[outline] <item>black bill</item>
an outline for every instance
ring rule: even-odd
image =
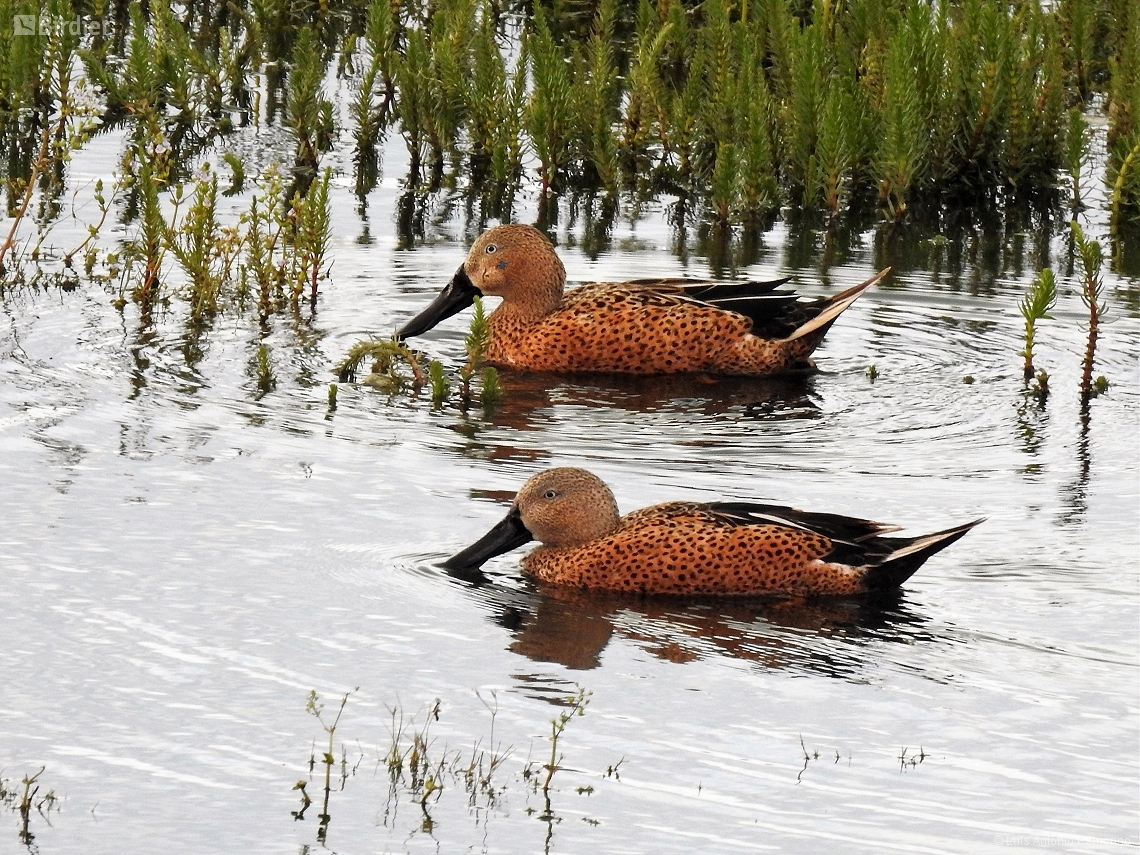
[[[443,321],[473,304],[475,297],[480,295],[480,291],[473,285],[462,264],[450,281],[429,306],[401,328],[396,334],[399,339],[416,336],[428,331]]]
[[[511,510],[504,519],[497,524],[485,535],[475,543],[443,562],[440,566],[448,571],[457,572],[469,572],[482,566],[488,560],[533,540],[533,535],[526,528],[516,507]]]

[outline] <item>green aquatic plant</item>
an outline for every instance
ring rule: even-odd
[[[816,150],[815,175],[812,185],[819,184],[822,193],[824,208],[833,221],[849,196],[853,169],[858,155],[855,146],[852,124],[860,108],[857,98],[841,84],[833,81],[829,88],[820,116]]]
[[[245,255],[241,270],[247,281],[251,278],[257,290],[257,303],[260,320],[264,323],[274,311],[284,285],[286,266],[284,255],[286,250],[284,236],[286,231],[292,224],[285,214],[284,189],[280,173],[274,166],[264,172],[259,192],[253,192],[249,210],[242,218],[245,225]]]
[[[104,185],[102,179],[97,179],[93,191],[93,198],[100,210],[100,218],[96,223],[87,225],[87,234],[83,241],[63,257],[64,266],[70,269],[74,257],[84,251],[84,270],[87,275],[91,277],[98,252],[92,244],[97,238],[105,222],[115,200],[115,193],[118,189],[117,185],[109,198],[104,196]]]
[[[443,365],[438,360],[430,360],[425,371],[420,355],[401,341],[394,338],[388,341],[372,340],[355,343],[335,369],[340,382],[355,382],[366,359],[373,359],[371,372],[361,381],[383,391],[395,392],[410,388],[414,392],[429,384],[433,405],[438,406],[448,398],[451,385]],[[472,400],[472,379],[479,373],[479,401],[486,410],[492,409],[503,396],[496,369],[481,364],[490,341],[490,329],[481,299],[477,297],[470,327],[465,339],[468,360],[458,371],[461,407],[466,408]],[[404,367],[411,373],[410,377],[403,372]]]
[[[718,225],[725,228],[729,223],[733,205],[739,194],[739,164],[736,147],[731,143],[723,143],[718,147],[710,188],[711,200],[715,209]]]
[[[1065,166],[1071,189],[1071,209],[1075,213],[1086,207],[1083,201],[1083,177],[1090,159],[1089,148],[1091,140],[1088,124],[1079,107],[1074,107],[1068,111],[1068,122],[1065,139]]]
[[[294,229],[292,233],[291,285],[289,297],[290,305],[294,312],[299,310],[301,300],[307,289],[310,311],[316,313],[319,285],[321,280],[328,277],[328,255],[332,237],[329,192],[331,169],[326,168],[321,176],[310,184],[304,196],[295,195],[292,202]]]
[[[433,10],[430,25],[430,54],[431,94],[428,115],[428,140],[432,155],[432,185],[436,187],[443,169],[445,153],[455,155],[462,127],[467,120],[471,69],[471,48],[476,25],[476,0],[442,0]]]
[[[287,125],[295,139],[296,151],[294,172],[296,176],[295,192],[304,194],[316,175],[321,151],[328,146],[333,127],[332,104],[324,96],[322,83],[325,73],[326,63],[322,54],[323,50],[313,29],[305,25],[297,33],[293,48],[293,60],[288,79]]]
[[[232,282],[234,264],[243,247],[244,238],[237,226],[221,226],[217,215],[218,178],[205,163],[196,180],[194,189],[184,216],[163,229],[167,247],[189,278],[187,293],[191,322],[197,324],[206,321],[218,312],[223,289]],[[172,192],[175,213],[180,210],[185,200],[183,187],[179,184]]]
[[[245,169],[242,161],[234,152],[228,151],[223,153],[222,157],[223,161],[231,168],[232,177],[230,187],[223,192],[223,195],[228,197],[236,195],[242,192],[245,182]]]
[[[491,331],[480,296],[475,296],[474,301],[474,309],[468,332],[465,337],[464,344],[468,359],[459,372],[461,387],[461,399],[465,404],[471,400],[471,380],[483,359],[491,340]],[[493,373],[489,376],[494,390],[487,400],[488,405],[498,398],[497,374]]]
[[[404,50],[393,58],[393,74],[397,90],[396,113],[400,121],[402,134],[409,154],[409,173],[413,186],[419,184],[422,159],[427,141],[431,106],[430,71],[431,55],[427,32],[421,28],[407,29],[404,35]]]
[[[774,108],[762,64],[753,53],[753,40],[745,39],[736,93],[734,131],[740,163],[737,170],[739,195],[746,215],[753,218],[761,217],[779,205],[780,195],[775,175],[776,161],[774,154],[773,124]]]
[[[1035,342],[1037,321],[1052,318],[1049,314],[1056,302],[1056,292],[1055,277],[1051,268],[1044,268],[1036,278],[1018,305],[1025,322],[1025,343],[1022,353],[1024,360],[1023,371],[1025,380],[1029,381],[1034,377],[1033,350]]]
[[[447,397],[450,391],[450,385],[446,377],[445,371],[442,363],[437,360],[430,360],[428,367],[428,376],[431,389],[431,394],[433,405],[439,406]]]
[[[323,843],[326,841],[331,817],[329,805],[332,788],[332,771],[337,762],[335,755],[335,734],[349,697],[360,689],[356,688],[342,696],[334,718],[328,723],[323,716],[324,706],[315,690],[310,691],[305,710],[317,719],[328,738],[327,747],[318,761],[314,750],[309,762],[310,774],[318,762],[323,766],[324,777],[322,810],[318,815],[318,823],[317,840]],[[300,820],[311,801],[305,789],[305,782],[300,781],[292,788],[302,790],[303,806],[299,812],[294,812],[294,817]],[[341,790],[350,776],[346,750],[342,745],[341,770]],[[356,773],[353,767],[352,774]]]
[[[1095,68],[1096,34],[1101,5],[1094,0],[1059,0],[1057,8],[1073,86],[1082,101],[1087,100],[1091,92],[1092,76]]]
[[[1082,228],[1074,220],[1070,225],[1075,250],[1082,269],[1081,278],[1081,293],[1082,299],[1089,311],[1088,337],[1083,365],[1081,388],[1082,401],[1087,402],[1093,394],[1093,371],[1099,326],[1107,310],[1107,304],[1103,303],[1103,283],[1102,276],[1103,254],[1099,242],[1085,237]]]
[[[26,137],[25,144],[29,146],[26,171],[11,168],[21,146],[14,146],[3,168],[11,224],[0,248],[0,277],[7,273],[6,259],[19,251],[18,233],[31,204],[37,185],[48,199],[55,199],[63,190],[62,175],[74,151],[83,147],[102,123],[104,107],[99,91],[83,80],[73,80],[71,67],[74,58],[75,42],[71,36],[54,31],[44,41],[41,61],[46,67],[37,70],[44,76],[33,85],[27,81],[25,92],[9,83],[2,87],[19,103],[24,97],[46,101],[54,110],[35,113],[35,132]],[[11,112],[4,122],[3,104],[0,100],[0,138],[19,131],[19,123]],[[28,37],[22,37],[14,42],[34,41]],[[29,104],[20,113],[32,112]],[[22,67],[21,72],[26,74],[30,70]],[[13,64],[9,55],[7,65]]]
[[[562,769],[563,756],[559,751],[559,741],[562,737],[568,724],[576,717],[584,716],[592,693],[579,686],[577,694],[566,699],[566,709],[551,720],[550,749],[550,760],[541,767],[546,773],[541,782],[541,790],[544,801],[544,808],[538,819],[551,823],[558,819],[552,808],[551,797],[551,787],[555,774]]]
[[[575,55],[575,90],[580,93],[578,100],[579,157],[583,164],[586,182],[593,182],[610,191],[616,189],[618,176],[618,143],[614,130],[620,115],[621,89],[614,40],[618,0],[602,0],[598,5],[592,33],[586,43]]]
[[[454,783],[467,793],[468,807],[478,809],[494,807],[507,785],[495,777],[514,748],[496,741],[497,696],[492,692],[491,702],[476,693],[491,715],[490,734],[485,744],[482,738],[475,742],[468,753],[439,745],[431,733],[432,724],[441,718],[441,702],[437,699],[421,713],[408,717],[398,705],[390,706],[389,745],[378,763],[388,771],[389,793],[383,816],[384,825],[394,820],[400,800],[406,796],[419,807],[420,830],[429,831],[435,826],[429,809]]]
[[[502,390],[499,382],[497,370],[493,367],[487,366],[482,371],[480,377],[480,402],[484,409],[491,409],[499,402],[502,396]]]
[[[261,342],[256,348],[252,365],[257,391],[256,398],[260,399],[275,389],[277,381],[272,366],[269,346]]]
[[[627,80],[627,94],[624,114],[621,121],[619,155],[624,171],[631,176],[641,174],[650,162],[651,146],[661,117],[663,95],[657,66],[673,27],[668,23],[662,25],[646,0],[642,0],[639,9],[635,39],[635,48],[632,52]]]
[[[910,209],[910,196],[918,181],[920,165],[925,153],[928,136],[919,88],[915,80],[919,60],[915,55],[916,48],[913,37],[906,29],[900,29],[889,42],[886,50],[881,99],[882,128],[874,158],[880,204],[889,218],[897,222],[905,219]]]
[[[393,67],[397,23],[390,0],[371,0],[368,7],[362,73],[349,109],[350,116],[356,124],[357,157],[375,156],[375,149],[391,117],[395,95]]]
[[[1113,236],[1117,236],[1125,222],[1140,220],[1140,12],[1135,9],[1134,4],[1122,3],[1113,17],[1113,32],[1117,48],[1116,54],[1109,62],[1110,78],[1107,109],[1109,124],[1107,136],[1108,159],[1106,177],[1111,186],[1111,224]]]
[[[541,190],[544,195],[559,189],[569,162],[575,123],[574,98],[570,76],[564,55],[549,26],[546,14],[539,4],[535,8],[533,27],[526,40],[532,78],[532,88],[525,110],[525,125],[540,163]]]
[[[13,213],[13,220],[3,244],[0,244],[0,276],[6,275],[7,271],[5,259],[9,252],[16,244],[16,236],[21,222],[26,214],[31,201],[37,179],[41,173],[49,164],[49,149],[51,138],[51,129],[50,125],[45,125],[40,134],[40,147],[29,176],[24,184],[22,198],[18,206]],[[9,188],[15,186],[9,181]]]
[[[159,197],[159,179],[154,173],[149,159],[145,159],[139,169],[138,182],[140,201],[140,227],[137,237],[125,243],[125,252],[128,263],[126,275],[135,279],[131,297],[139,304],[144,315],[148,314],[157,296],[164,257],[168,247],[167,234],[168,228]],[[136,265],[141,265],[141,270],[136,270]]]
[[[1105,91],[1113,235],[1140,211],[1140,15],[1128,3],[1081,0],[995,4],[974,0],[933,6],[921,0],[899,0],[890,4],[711,0],[697,6],[677,0],[559,2],[514,10],[486,0],[415,3],[259,0],[237,11],[209,1],[186,8],[160,1],[85,10],[106,25],[83,35],[66,28],[0,43],[0,170],[15,228],[0,245],[0,262],[16,282],[54,256],[44,234],[59,216],[69,148],[91,138],[77,131],[80,106],[94,103],[91,118],[122,123],[135,156],[123,208],[128,227],[157,234],[143,215],[170,211],[170,187],[190,186],[201,154],[236,122],[280,123],[296,143],[282,211],[262,200],[242,230],[258,232],[233,263],[234,287],[218,282],[219,305],[255,294],[260,317],[312,300],[320,238],[297,250],[293,224],[276,240],[280,217],[321,178],[320,159],[336,132],[325,69],[347,79],[348,135],[355,140],[356,190],[363,197],[376,185],[380,138],[396,126],[410,151],[410,190],[417,190],[426,161],[433,190],[449,158],[449,178],[464,176],[482,214],[508,220],[529,153],[546,208],[549,194],[604,192],[612,208],[620,184],[644,193],[675,192],[723,227],[754,223],[784,202],[826,214],[833,226],[875,200],[890,221],[945,208],[947,202],[1002,204],[1007,198],[1037,198],[1066,177],[1076,203],[1087,202],[1090,137],[1079,110],[1097,111]],[[129,232],[128,242],[147,247],[121,287],[147,300],[167,272],[153,262],[169,249]],[[227,155],[236,194],[254,167]],[[204,294],[201,265],[185,275],[199,284],[185,293]],[[51,0],[49,13],[68,16],[79,7]],[[13,14],[37,12],[27,0],[9,0]],[[215,302],[206,294],[193,313],[209,316]],[[139,182],[144,159],[157,196]],[[37,236],[19,240],[34,218]]]

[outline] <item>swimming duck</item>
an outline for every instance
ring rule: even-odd
[[[674,502],[656,505],[620,517],[612,491],[596,475],[579,468],[551,468],[532,477],[520,488],[506,517],[478,541],[447,560],[442,567],[458,575],[471,575],[487,560],[537,538],[541,545],[522,559],[523,570],[540,581],[583,588],[670,595],[850,595],[897,588],[930,557],[960,538],[982,520],[920,537],[883,537],[900,527],[840,515],[804,512],[788,507],[742,502]]]
[[[491,365],[525,370],[649,374],[692,372],[753,376],[812,366],[808,358],[836,318],[887,271],[829,298],[809,299],[779,288],[787,279],[764,282],[709,282],[681,279],[652,279],[615,283],[590,283],[564,293],[565,270],[548,239],[532,225],[512,224],[494,227],[480,236],[449,283],[430,305],[396,333],[400,339],[417,336],[470,305],[477,295],[502,297],[502,302],[489,316],[491,340],[484,359]]]

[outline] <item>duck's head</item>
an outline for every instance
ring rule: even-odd
[[[478,541],[444,562],[442,566],[450,571],[471,572],[491,558],[533,540],[538,540],[543,546],[561,548],[580,546],[612,533],[619,524],[619,513],[613,494],[604,482],[588,471],[577,468],[554,468],[542,472],[530,478],[518,492],[507,516]]]
[[[555,309],[560,302],[565,281],[565,271],[550,242],[539,230],[530,225],[510,224],[489,229],[477,239],[464,262],[447,285],[427,308],[406,324],[397,334],[399,338],[416,336],[431,329],[444,320],[473,304],[475,296],[500,296],[516,313],[526,317],[541,318]]]

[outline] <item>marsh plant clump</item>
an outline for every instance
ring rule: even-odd
[[[1126,0],[987,2],[722,0],[626,0],[505,6],[485,0],[441,0],[435,3],[346,0],[295,3],[77,4],[71,0],[17,0],[0,11],[6,37],[0,50],[0,171],[12,224],[0,247],[0,267],[18,279],[59,209],[72,153],[106,127],[127,127],[130,138],[119,178],[124,222],[134,223],[144,246],[131,298],[151,299],[172,254],[188,280],[196,313],[210,312],[231,271],[238,280],[264,270],[265,254],[279,253],[285,304],[295,310],[303,292],[311,304],[326,270],[328,173],[321,160],[340,136],[352,140],[356,191],[363,196],[377,183],[381,140],[398,132],[409,151],[408,188],[438,188],[446,170],[465,175],[496,217],[510,218],[513,196],[524,183],[535,183],[541,198],[588,191],[610,199],[628,187],[700,200],[710,220],[722,226],[764,220],[785,206],[835,217],[850,209],[876,207],[893,222],[918,209],[1046,193],[1066,177],[1075,211],[1083,204],[1090,137],[1084,113],[1104,103],[1114,224],[1140,217],[1140,13]],[[236,129],[252,124],[280,126],[292,144],[288,181],[241,224],[214,224],[217,174],[195,176],[196,165],[214,153],[231,168],[230,193],[246,183],[245,166],[226,142]],[[14,36],[27,17],[84,26],[47,26]],[[342,116],[329,96],[336,80],[350,93]],[[185,222],[169,216],[184,192]],[[22,226],[35,208],[37,235]]]
[[[563,754],[560,745],[571,719],[584,715],[591,693],[579,687],[576,694],[565,699],[563,711],[551,720],[549,763],[542,764],[527,760],[518,773],[511,774],[504,768],[514,755],[514,745],[504,744],[497,735],[498,697],[493,690],[488,697],[475,693],[491,717],[487,739],[480,738],[468,749],[455,749],[441,743],[431,731],[443,714],[439,698],[411,715],[398,704],[387,707],[389,722],[386,735],[350,764],[347,746],[341,743],[337,754],[336,733],[352,691],[342,696],[331,721],[324,716],[324,707],[317,692],[311,692],[305,709],[318,720],[328,741],[319,750],[315,742],[308,762],[309,778],[298,781],[293,788],[299,795],[301,807],[291,812],[295,820],[301,820],[317,798],[322,798],[317,837],[324,844],[331,820],[330,795],[335,790],[343,790],[347,781],[356,775],[369,750],[375,750],[375,771],[387,779],[387,797],[380,817],[385,826],[396,827],[402,804],[415,806],[415,831],[431,834],[435,827],[433,809],[450,791],[462,795],[466,808],[479,824],[489,811],[506,809],[505,800],[513,784],[521,782],[526,799],[541,793],[543,809],[525,808],[526,813],[551,824],[559,819],[552,805],[554,775],[562,769]],[[619,780],[620,760],[597,777]],[[579,795],[590,795],[595,788],[589,784],[577,787]],[[307,788],[315,782],[323,789],[315,798]]]
[[[1082,366],[1080,390],[1082,406],[1086,408],[1090,399],[1108,390],[1109,382],[1103,375],[1093,379],[1094,363],[1100,325],[1108,308],[1104,301],[1103,266],[1103,252],[1099,242],[1086,237],[1080,225],[1075,220],[1070,223],[1070,233],[1075,261],[1079,264],[1078,276],[1081,298],[1088,311],[1087,340]],[[1043,406],[1049,394],[1049,374],[1044,370],[1036,370],[1033,360],[1038,321],[1053,319],[1049,313],[1056,304],[1057,294],[1056,276],[1051,268],[1044,268],[1037,276],[1019,303],[1019,308],[1025,323],[1025,343],[1023,351],[1023,375],[1026,383],[1036,380],[1035,394]]]

